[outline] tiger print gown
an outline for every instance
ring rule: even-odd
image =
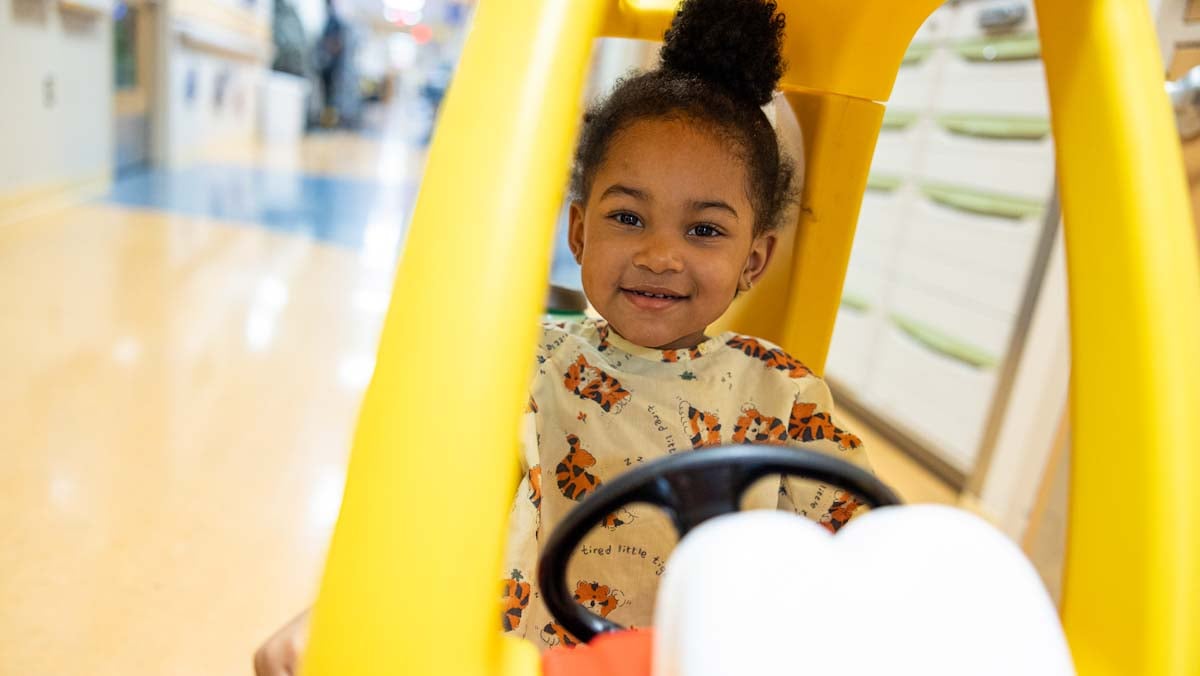
[[[571,508],[623,471],[664,455],[735,443],[794,445],[830,453],[869,469],[860,439],[834,425],[829,388],[802,364],[771,343],[730,333],[711,338],[691,349],[665,351],[637,346],[621,338],[601,319],[578,324],[544,324],[522,432],[522,477],[512,507],[503,575],[502,628],[507,633],[530,640],[541,649],[577,643],[547,613],[535,580],[540,543]],[[651,625],[658,581],[677,538],[668,518],[651,507],[631,506],[612,514],[580,544],[568,571],[576,600],[593,612],[629,627]],[[743,508],[790,509],[836,532],[860,507],[852,496],[827,485],[795,479],[765,479],[751,488]]]

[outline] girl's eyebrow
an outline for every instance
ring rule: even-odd
[[[719,200],[699,200],[691,202],[691,209],[694,211],[701,211],[714,208],[723,210],[728,212],[736,219],[739,217],[738,212],[726,202]]]
[[[644,191],[631,187],[619,184],[614,184],[605,190],[601,196],[601,200],[611,195],[625,195],[641,201],[650,201],[649,195]]]
[[[601,195],[599,199],[604,199],[610,196],[625,195],[644,202],[652,201],[648,193],[639,189],[621,184],[615,184],[607,188]],[[718,199],[709,199],[707,200],[692,200],[689,206],[692,211],[701,211],[709,209],[718,209],[726,211],[736,219],[740,218],[738,212],[726,202]]]

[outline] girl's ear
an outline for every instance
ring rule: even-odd
[[[749,291],[765,272],[773,254],[777,239],[776,234],[768,232],[758,236],[754,240],[738,283],[738,289],[743,292]]]
[[[568,244],[576,262],[581,264],[583,255],[584,231],[584,209],[582,203],[574,200],[570,205],[569,210],[569,221]]]

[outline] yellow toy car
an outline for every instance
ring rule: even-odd
[[[524,361],[476,360],[467,383],[443,377],[444,358],[469,359],[485,334],[498,354],[532,353],[555,221],[579,113],[579,98],[593,37],[660,38],[675,7],[667,0],[481,0],[461,65],[445,101],[382,338],[377,369],[362,408],[342,509],[314,617],[305,674],[535,674],[541,667],[533,646],[502,640],[498,628],[495,584],[512,487],[518,422],[528,375]],[[1067,244],[1072,344],[1071,413],[1074,455],[1063,625],[1077,672],[1086,675],[1194,676],[1200,673],[1200,278],[1179,149],[1146,0],[1036,0],[1050,98]],[[780,343],[820,373],[828,346],[872,152],[903,55],[915,31],[941,0],[781,0],[790,24],[782,91],[805,133],[806,177],[801,215],[790,265],[738,305],[724,323]],[[460,410],[476,410],[489,439],[443,436]],[[447,456],[461,469],[453,492],[429,478],[444,475]],[[406,453],[399,449],[435,447],[438,453]],[[449,260],[457,270],[448,283],[442,270]],[[1109,384],[1119,372],[1120,398]]]

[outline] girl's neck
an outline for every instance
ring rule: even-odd
[[[610,331],[629,343],[643,348],[663,351],[670,350],[684,350],[696,347],[708,340],[709,336],[703,331],[688,335],[666,344],[657,346],[645,346],[628,339],[614,328],[605,320],[609,327]]]

